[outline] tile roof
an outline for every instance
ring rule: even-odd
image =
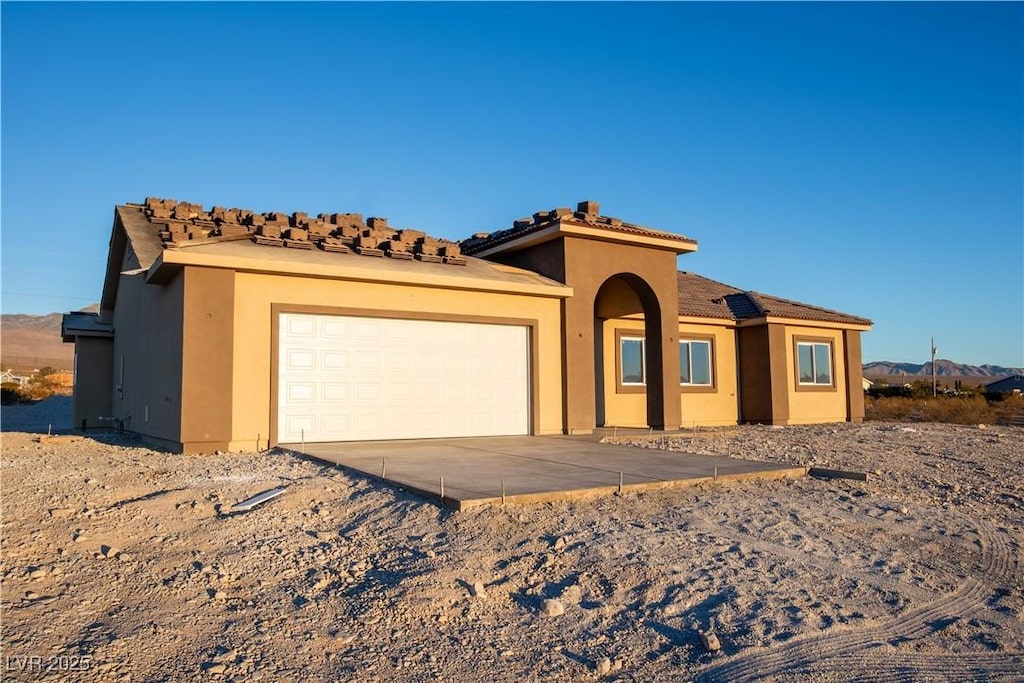
[[[177,200],[148,197],[142,205],[130,204],[126,206],[142,212],[165,248],[177,248],[239,240],[249,240],[260,245],[305,250],[318,249],[326,252],[391,258],[396,260],[419,261],[463,266],[466,261],[457,242],[434,238],[419,231],[389,227],[385,218],[369,217],[364,221],[362,214],[348,213],[320,214],[314,217],[302,212],[287,214],[280,212],[259,213],[246,209],[215,207],[206,211],[201,205]]]
[[[738,321],[766,316],[857,325],[872,325],[870,320],[819,307],[751,291],[746,291],[688,272],[678,272],[679,315],[729,319]]]
[[[467,254],[475,254],[499,245],[542,230],[551,226],[562,220],[570,221],[575,224],[629,234],[690,243],[694,241],[682,235],[650,228],[626,222],[614,217],[599,215],[599,203],[592,201],[578,202],[577,211],[564,207],[537,212],[530,216],[515,220],[512,227],[490,233],[477,233],[461,242],[463,252]]]

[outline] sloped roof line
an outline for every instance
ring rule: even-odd
[[[693,244],[694,240],[681,234],[634,224],[617,218],[599,214],[597,202],[580,202],[577,211],[562,207],[536,213],[529,217],[516,220],[511,228],[507,228],[488,233],[478,233],[460,243],[465,254],[474,254],[543,230],[564,221],[575,224],[617,232]]]
[[[678,271],[679,314],[702,317],[716,317],[739,321],[772,315],[782,317],[843,324],[872,325],[870,320],[833,310],[761,293],[753,290],[743,290],[690,272]]]
[[[765,314],[774,314],[792,317],[791,313],[773,310],[770,304],[772,302],[786,306],[792,306],[807,310],[812,313],[825,314],[859,320],[861,324],[871,324],[870,320],[831,309],[812,305],[776,296],[763,294],[758,292],[750,292],[750,294],[757,297],[764,310]]]

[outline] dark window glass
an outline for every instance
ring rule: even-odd
[[[628,338],[622,337],[620,341],[621,369],[621,384],[645,384],[644,367],[644,340],[637,338]]]

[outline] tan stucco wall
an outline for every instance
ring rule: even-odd
[[[182,376],[181,439],[184,452],[211,452],[222,449],[230,449],[230,436],[232,432],[233,369],[234,307],[234,270],[189,266],[184,269],[183,346],[181,350]]]
[[[691,323],[679,323],[679,340],[692,336],[696,338],[713,337],[713,354],[714,390],[697,390],[680,388],[680,427],[735,425],[738,418],[735,330],[727,326]],[[619,319],[603,320],[603,381],[605,401],[605,424],[609,426],[647,427],[647,393],[622,393],[617,390],[617,353],[616,330],[636,331],[637,336],[644,336],[644,325],[641,319]]]
[[[847,397],[847,379],[845,370],[844,355],[843,331],[816,327],[805,327],[786,325],[785,332],[786,366],[789,409],[788,424],[802,424],[846,421],[848,416]],[[795,341],[796,337],[832,340],[832,365],[834,381],[834,387],[826,390],[797,390]]]
[[[183,276],[179,275],[165,286],[147,285],[141,275],[121,275],[113,319],[115,333],[110,384],[112,416],[124,420],[127,429],[175,447],[180,443],[182,360]],[[122,361],[124,370],[123,385],[121,375]]]
[[[110,426],[108,422],[101,422],[98,418],[111,416],[111,404],[113,365],[113,340],[109,338],[80,336],[75,339],[75,378],[73,404],[73,427],[90,429]]]
[[[533,429],[538,434],[562,433],[561,299],[553,298],[379,283],[317,279],[253,273],[236,273],[234,285],[234,323],[231,437],[230,449],[252,449],[259,439],[262,448],[271,436],[271,414],[277,410],[272,401],[272,306],[287,307],[319,306],[352,315],[372,315],[381,311],[397,311],[421,314],[428,319],[431,315],[537,321],[535,389],[537,423]]]

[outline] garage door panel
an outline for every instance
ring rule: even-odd
[[[347,403],[349,395],[349,387],[346,383],[326,382],[321,383],[321,389],[320,393],[322,401],[332,403]]]
[[[439,321],[369,318],[304,314],[283,314],[279,325],[278,440],[285,443],[299,441],[356,440],[526,434],[529,429],[529,380],[528,331],[526,327]]]
[[[349,366],[349,353],[344,351],[324,350],[321,354],[321,362],[320,367],[325,370],[346,370]]]
[[[286,368],[294,370],[311,370],[315,368],[316,364],[316,357],[315,353],[307,349],[290,350],[286,355]]]
[[[306,401],[310,402],[314,401],[316,394],[316,384],[313,382],[289,382],[286,387],[286,395],[288,400],[292,402],[302,402]]]
[[[329,339],[345,339],[349,337],[351,333],[350,324],[347,319],[338,317],[330,318],[324,317],[322,320],[322,337]]]
[[[300,337],[311,338],[315,337],[316,331],[316,321],[310,318],[292,317],[287,320],[286,327],[288,336],[293,337]]]

